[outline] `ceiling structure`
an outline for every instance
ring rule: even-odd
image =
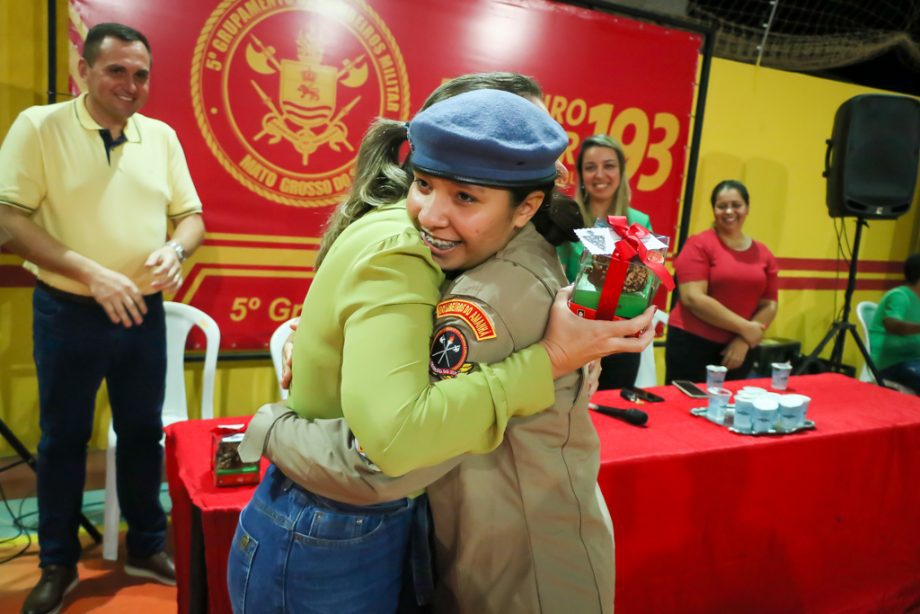
[[[709,27],[715,32],[715,56],[786,70],[797,71],[897,92],[920,95],[920,0],[833,0],[804,2],[788,0],[618,0],[614,2],[598,2],[614,11],[619,4],[649,12],[674,17]]]

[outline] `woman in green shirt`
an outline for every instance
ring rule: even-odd
[[[587,138],[582,144],[577,157],[578,188],[576,198],[583,214],[585,226],[608,226],[607,217],[612,216],[625,216],[629,224],[638,223],[651,231],[651,223],[648,215],[629,206],[631,193],[628,181],[625,153],[619,141],[607,135],[599,134]],[[601,358],[600,390],[615,389],[633,385],[638,372],[640,358],[638,354],[622,353]],[[581,243],[562,244],[557,250],[568,280],[573,283],[577,274],[583,249]]]

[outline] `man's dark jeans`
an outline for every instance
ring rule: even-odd
[[[80,554],[78,530],[85,477],[87,446],[93,430],[96,393],[105,378],[117,437],[117,487],[121,509],[128,524],[126,546],[130,555],[144,558],[165,548],[166,517],[159,500],[163,456],[161,412],[165,393],[166,353],[165,320],[161,294],[144,297],[148,310],[142,325],[128,328],[111,323],[103,309],[92,298],[73,295],[39,284],[33,295],[33,323],[34,357],[38,376],[41,436],[37,452],[40,559],[42,567],[52,564],[75,566]]]

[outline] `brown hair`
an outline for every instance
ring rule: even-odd
[[[596,221],[590,211],[587,192],[583,178],[583,163],[586,152],[591,149],[597,147],[612,149],[616,154],[619,162],[621,179],[613,199],[612,206],[608,208],[606,215],[626,216],[631,198],[631,194],[626,167],[625,153],[621,143],[616,139],[606,135],[601,134],[591,136],[584,140],[578,153],[576,168],[579,178],[579,182],[576,200],[582,212],[585,224],[590,227]]]
[[[406,140],[406,124],[394,120],[377,118],[363,137],[357,157],[354,184],[348,195],[329,217],[314,267],[318,269],[333,243],[345,228],[372,209],[399,201],[407,195],[412,181],[412,175],[408,159],[400,164],[399,157],[400,148]],[[441,101],[461,93],[481,89],[498,89],[530,98],[540,99],[543,93],[534,79],[524,75],[507,72],[468,73],[443,83],[426,100],[421,110]]]

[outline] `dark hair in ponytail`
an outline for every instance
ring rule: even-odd
[[[354,184],[344,200],[331,215],[326,225],[315,264],[318,269],[336,238],[352,223],[374,208],[399,201],[407,195],[412,181],[412,174],[407,160],[400,164],[399,157],[400,148],[406,140],[406,125],[402,122],[380,118],[373,123],[363,138],[359,148],[356,163]],[[444,83],[435,90],[423,104],[422,109],[458,94],[479,89],[497,89],[510,92],[526,98],[541,99],[542,93],[538,84],[530,77],[516,73],[504,72],[465,74]],[[514,202],[522,202],[523,196]]]
[[[556,191],[552,191],[531,221],[543,237],[553,246],[557,246],[567,242],[574,242],[579,239],[573,230],[584,227],[584,222],[581,211],[576,201]]]
[[[346,198],[334,211],[328,220],[316,259],[315,268],[319,267],[336,238],[352,223],[374,208],[399,201],[407,195],[412,179],[411,172],[399,164],[399,149],[407,139],[406,123],[380,118],[373,123],[364,136],[360,145],[356,162],[355,181]]]
[[[575,229],[584,227],[584,222],[581,211],[576,201],[554,190],[554,183],[533,186],[512,188],[507,188],[510,192],[513,205],[516,206],[523,202],[529,194],[535,191],[541,191],[544,195],[543,202],[531,220],[538,232],[553,246],[557,246],[563,243],[576,241]]]

